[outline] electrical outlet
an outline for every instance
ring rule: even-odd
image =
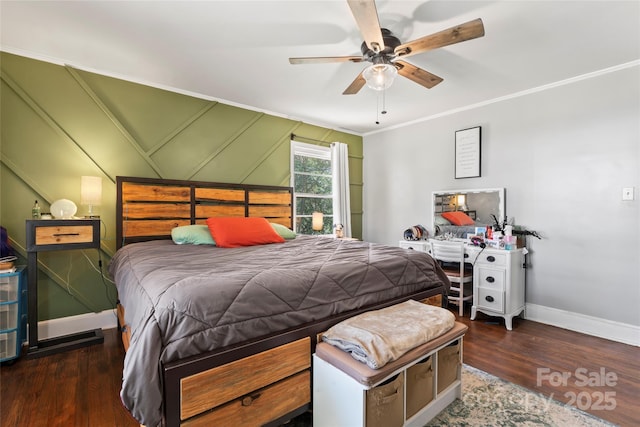
[[[623,188],[622,193],[622,200],[626,201],[629,200],[634,200],[634,187],[626,187],[628,188]]]

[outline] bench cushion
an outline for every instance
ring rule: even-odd
[[[372,369],[379,369],[391,361],[395,360],[411,349],[429,341],[441,335],[450,329],[455,321],[455,316],[448,310],[412,300],[404,302],[381,309],[369,311],[349,318],[333,326],[322,334],[322,340],[347,352],[355,359],[365,363]]]

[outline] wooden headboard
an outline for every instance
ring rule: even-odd
[[[293,188],[286,187],[237,184],[118,176],[116,180],[117,190],[116,213],[116,248],[135,242],[170,238],[172,229],[177,226],[196,224],[204,224],[207,218],[225,216],[263,217],[272,222],[281,224],[293,229]]]

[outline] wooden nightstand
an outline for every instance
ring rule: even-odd
[[[39,252],[76,249],[99,248],[100,242],[100,219],[64,219],[62,220],[26,220],[26,239],[28,259],[28,311],[29,337],[28,356],[38,357],[100,343],[104,341],[102,330],[98,329],[44,340],[38,340],[38,264],[37,257]]]

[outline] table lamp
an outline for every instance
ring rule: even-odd
[[[90,206],[89,207],[88,215],[84,216],[87,218],[100,218],[94,211],[94,206],[100,206],[102,197],[102,178],[93,176],[81,176],[81,204]]]
[[[312,230],[317,231],[319,231],[323,230],[324,226],[323,221],[323,213],[321,212],[313,212],[312,215]]]

